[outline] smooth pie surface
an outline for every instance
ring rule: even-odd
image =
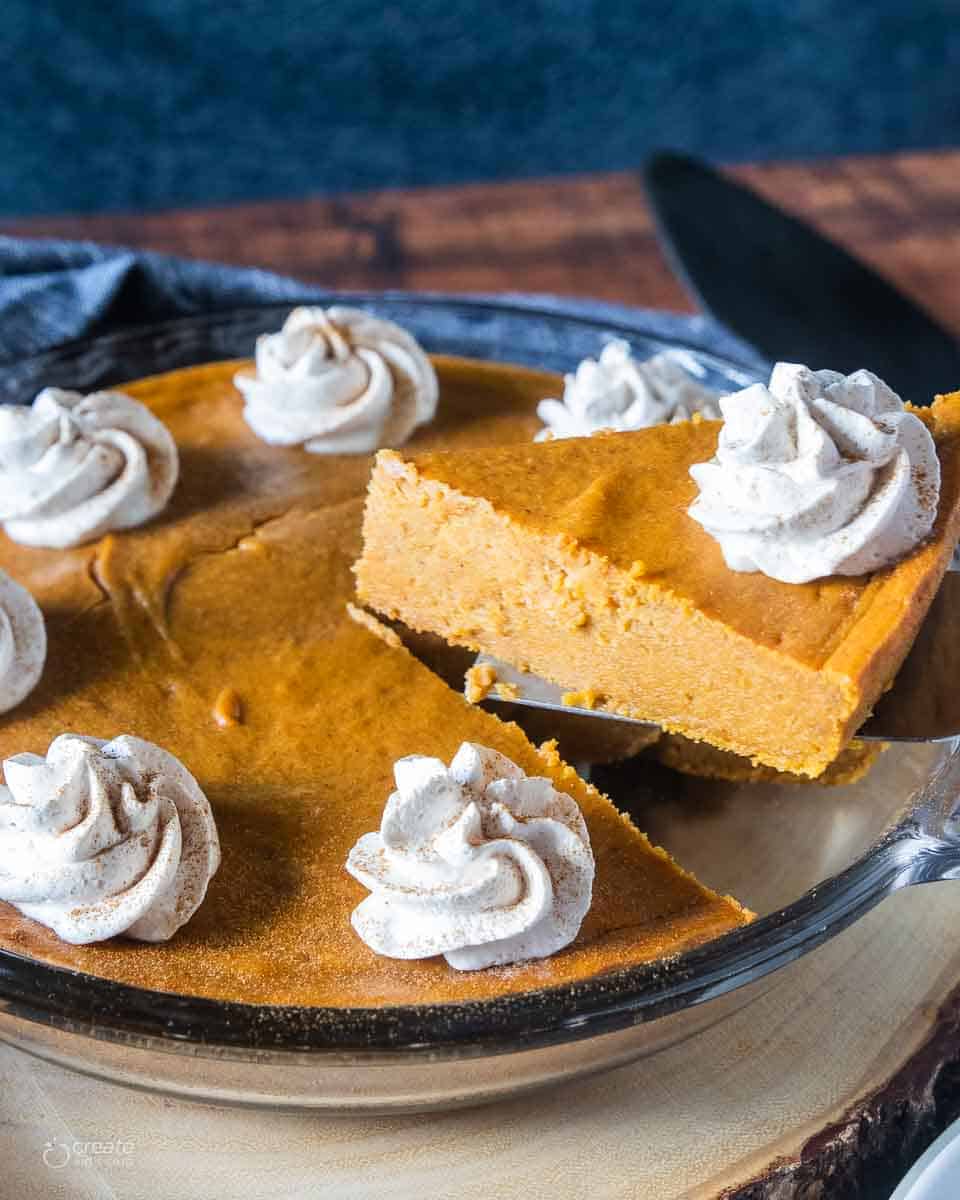
[[[649,960],[717,936],[748,919],[739,906],[706,890],[648,843],[612,806],[551,754],[540,755],[518,730],[469,705],[408,653],[347,616],[370,457],[322,457],[266,446],[243,423],[241,399],[230,382],[238,364],[225,362],[144,380],[126,388],[165,420],[180,447],[181,479],[169,508],[151,525],[67,553],[30,549],[0,538],[0,565],[34,592],[47,618],[50,645],[46,674],[26,702],[0,720],[0,755],[43,750],[58,733],[71,730],[109,739],[126,730],[163,746],[188,766],[210,799],[219,829],[224,860],[197,915],[168,943],[151,946],[118,940],[89,947],[69,947],[7,906],[0,904],[0,946],[139,986],[252,1002],[368,1005],[471,999],[560,983],[615,966]],[[594,902],[575,944],[549,960],[491,971],[458,974],[440,959],[404,963],[376,956],[354,935],[348,915],[367,892],[342,869],[348,851],[361,834],[378,827],[397,757],[420,752],[448,760],[465,739],[502,750],[530,774],[547,774],[582,806],[598,863]],[[440,413],[412,443],[422,450],[528,441],[536,430],[535,402],[558,386],[554,376],[442,359]]]

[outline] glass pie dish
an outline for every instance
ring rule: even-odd
[[[771,973],[826,941],[900,887],[960,874],[960,831],[957,826],[958,744],[892,746],[860,782],[834,787],[785,783],[735,784],[683,776],[641,759],[596,770],[596,781],[639,826],[709,886],[733,894],[759,914],[754,924],[670,960],[583,978],[567,985],[467,1003],[353,1008],[254,1005],[139,989],[0,950],[0,1037],[43,1057],[114,1080],[196,1099],[349,1112],[399,1112],[474,1103],[624,1063],[686,1038],[721,1036],[723,1019],[759,995]],[[430,351],[566,371],[615,336],[628,338],[640,358],[665,350],[719,389],[734,389],[757,378],[750,366],[660,335],[640,317],[625,325],[522,304],[394,294],[349,297],[408,328]],[[289,307],[277,305],[177,321],[69,345],[0,369],[0,401],[29,401],[43,385],[91,389],[180,367],[249,355],[257,334],[277,328]],[[317,294],[318,303],[345,299]]]

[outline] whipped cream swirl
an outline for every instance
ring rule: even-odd
[[[346,869],[373,893],[355,909],[351,922],[361,938],[376,954],[412,960],[442,954],[453,968],[469,970],[551,955],[573,940],[590,905],[595,865],[586,826],[576,802],[542,777],[529,777],[507,757],[482,746],[463,742],[448,769],[440,759],[417,755],[400,759],[395,766],[396,791],[387,800],[380,831],[363,836],[350,852]]]
[[[758,384],[720,400],[724,421],[714,459],[690,468],[701,493],[688,512],[720,543],[727,566],[736,571],[758,571],[783,582],[800,583],[835,574],[859,575],[891,565],[928,536],[938,511],[940,464],[930,432],[891,389],[867,369],[848,375],[778,362],[767,386]]]
[[[47,644],[45,624],[42,613],[31,593],[4,572],[0,570],[0,713],[7,712],[18,704],[33,690],[40,678],[45,663]]]
[[[562,400],[546,399],[538,405],[537,414],[546,427],[535,436],[538,441],[556,438],[584,437],[600,430],[628,431],[690,419],[695,412],[712,419],[719,418],[718,395],[703,385],[666,353],[660,353],[643,362],[633,358],[627,341],[613,340],[604,347],[598,360],[587,358],[580,363],[575,373],[566,375]]]
[[[141,525],[162,510],[171,496],[179,473],[177,448],[167,428],[141,404],[122,393],[102,392],[86,395],[48,387],[39,393],[31,406],[0,405],[0,518],[9,537],[22,544],[62,549],[97,539],[107,532]]]
[[[66,943],[85,944],[121,935],[152,942],[169,939],[195,912],[220,861],[218,836],[209,803],[195,779],[173,755],[150,743],[125,734],[108,742],[66,733],[53,740],[45,758],[25,752],[3,762],[6,787],[0,787],[0,898],[51,929]]]
[[[257,338],[255,376],[240,371],[234,379],[245,400],[244,417],[257,436],[271,445],[298,446],[317,454],[360,454],[405,443],[416,427],[433,419],[438,401],[438,381],[430,360],[413,337],[396,324],[351,307],[336,306],[331,308],[301,307],[292,311],[278,333]]]

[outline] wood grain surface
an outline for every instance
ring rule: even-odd
[[[24,1197],[259,1197],[542,1197],[767,1200],[884,1200],[908,1164],[960,1108],[960,888],[947,883],[897,896],[821,951],[778,974],[772,991],[728,1022],[720,1036],[673,1048],[654,1059],[557,1092],[468,1113],[360,1122],[206,1109],[93,1083],[0,1046],[0,1147],[9,1194]],[[0,224],[0,232],[87,238],[269,268],[335,287],[554,292],[681,310],[691,307],[657,247],[637,174],[622,174],[337,197],[152,214],[51,218]],[[778,204],[804,217],[873,265],[960,335],[960,151],[801,164],[739,167],[733,172]],[[41,1158],[46,1142],[127,1136],[134,1143],[126,1164],[92,1161],[51,1169]]]
[[[254,264],[334,287],[553,292],[682,310],[691,306],[658,249],[637,173],[403,191],[149,214],[50,218],[0,224],[0,232],[86,238],[241,264]],[[733,172],[773,201],[807,219],[878,268],[960,334],[960,151],[798,164],[739,167]]]
[[[87,1079],[0,1045],[0,1195],[21,1200],[281,1200],[699,1200],[832,1200],[857,1196],[887,1200],[894,1180],[955,1109],[944,1062],[957,1053],[956,1007],[942,1007],[960,972],[960,887],[948,882],[897,895],[824,947],[775,975],[771,989],[715,1029],[639,1063],[589,1079],[474,1110],[388,1118],[337,1118],[205,1107]],[[90,1154],[88,1142],[124,1144]]]

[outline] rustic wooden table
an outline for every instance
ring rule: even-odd
[[[960,887],[946,884],[896,897],[818,953],[778,974],[770,992],[725,1027],[724,1036],[550,1095],[466,1114],[345,1123],[315,1118],[214,1111],[120,1091],[0,1048],[0,1149],[11,1184],[22,1197],[175,1195],[312,1196],[322,1180],[329,1195],[595,1197],[724,1197],[730,1200],[885,1198],[908,1164],[960,1108]],[[657,248],[637,175],[627,174],[448,188],[155,214],[56,218],[0,223],[0,233],[80,237],[275,269],[333,287],[554,292],[686,311],[690,305]],[[741,167],[734,172],[777,203],[804,217],[869,261],[960,335],[960,152],[824,163]],[[70,1138],[102,1138],[125,1136],[131,1152],[117,1159],[56,1165]],[[490,1153],[500,1154],[494,1176],[475,1169]]]
[[[553,292],[684,311],[691,307],[659,251],[637,174],[622,174],[465,186],[151,214],[53,218],[0,223],[0,232],[86,238],[241,264],[255,264],[338,288],[405,288],[423,290]],[[960,152],[789,165],[747,166],[733,172],[774,201],[806,218],[887,274],[902,288],[960,333]]]

